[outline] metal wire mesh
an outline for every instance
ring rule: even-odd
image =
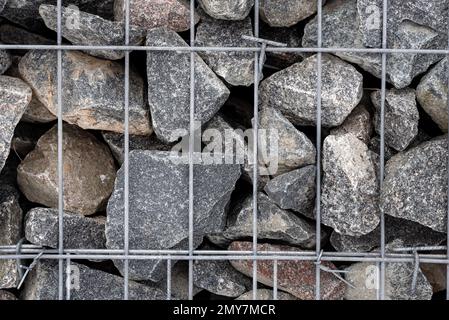
[[[381,300],[385,299],[385,264],[394,262],[415,263],[417,248],[405,248],[399,251],[386,252],[385,217],[381,211],[380,225],[379,252],[326,252],[321,249],[321,152],[322,130],[321,123],[322,53],[352,52],[377,54],[382,55],[380,127],[380,164],[379,168],[380,188],[382,188],[385,168],[385,112],[387,63],[388,55],[394,53],[417,54],[437,54],[449,56],[449,35],[447,49],[393,49],[387,47],[387,29],[388,0],[383,0],[382,14],[382,48],[322,48],[322,0],[317,0],[318,41],[316,48],[302,48],[262,46],[257,43],[250,47],[195,47],[195,0],[190,0],[190,47],[169,47],[129,46],[130,24],[130,7],[129,0],[125,0],[125,42],[123,46],[101,46],[63,45],[61,27],[62,0],[57,0],[57,45],[0,45],[0,49],[57,50],[58,156],[58,184],[59,192],[58,205],[59,217],[58,222],[59,240],[57,249],[46,249],[30,244],[21,245],[19,251],[15,245],[0,246],[0,259],[47,259],[59,260],[59,272],[58,295],[60,300],[70,300],[70,290],[64,285],[64,274],[72,259],[115,259],[124,261],[123,278],[123,299],[129,299],[129,260],[152,260],[161,259],[167,261],[167,299],[171,298],[173,260],[188,260],[188,297],[193,300],[193,261],[198,260],[251,260],[253,264],[253,298],[257,299],[258,276],[257,269],[257,261],[273,261],[273,297],[275,301],[278,296],[278,261],[315,261],[316,267],[315,299],[321,300],[321,262],[327,261],[338,262],[372,262],[380,265],[380,273],[377,298]],[[261,252],[257,251],[258,240],[257,217],[258,213],[257,184],[259,176],[257,165],[253,166],[253,188],[252,251],[195,250],[193,238],[195,230],[194,219],[194,195],[193,147],[195,143],[195,53],[203,51],[238,52],[254,52],[254,118],[258,119],[260,69],[259,68],[260,55],[264,52],[303,53],[317,53],[316,147],[317,151],[316,180],[316,252],[304,251],[265,251]],[[62,88],[64,80],[62,76],[62,54],[64,50],[106,50],[125,51],[124,126],[124,242],[123,249],[72,249],[64,247],[63,200],[64,191],[63,170],[63,124],[62,115],[63,105]],[[130,248],[129,238],[129,92],[130,51],[173,51],[190,53],[190,114],[189,167],[189,235],[188,250],[136,250]],[[427,251],[431,249],[446,251],[446,254],[438,253],[419,253],[419,261],[423,263],[447,265],[447,283],[449,288],[449,247],[432,248],[420,248]],[[259,38],[259,0],[255,0],[253,21],[255,38]],[[253,127],[255,145],[258,145],[258,120]],[[253,148],[253,160],[257,164],[258,154],[258,148]],[[449,301],[449,291],[446,297]]]

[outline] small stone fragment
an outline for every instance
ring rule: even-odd
[[[229,20],[242,20],[246,18],[250,12],[254,4],[254,0],[199,0],[199,2],[204,11],[210,16],[216,19]]]
[[[188,155],[178,156],[168,152],[148,151],[131,151],[129,159],[129,209],[130,247],[137,249],[186,249],[188,244],[189,190],[189,174]],[[232,192],[241,172],[239,165],[216,164],[207,164],[199,161],[194,167],[194,227],[194,247],[199,246],[207,233],[219,232],[224,229],[226,208]],[[107,212],[106,237],[108,249],[119,249],[123,247],[124,227],[123,215],[124,205],[123,192],[124,176],[123,167],[119,170],[114,191],[109,201]],[[134,260],[129,262],[130,266],[130,278],[136,280],[145,280],[160,281],[165,274],[165,261],[159,260],[144,261]],[[123,261],[116,259],[115,264],[120,271],[123,267]]]
[[[130,24],[148,30],[159,27],[166,27],[177,32],[185,31],[190,29],[190,18],[191,14],[189,1],[185,0],[129,0],[129,14]],[[115,0],[114,7],[114,16],[116,21],[125,21],[125,10],[126,0]],[[199,21],[199,17],[195,14],[195,24]]]
[[[0,106],[0,170],[2,169],[9,154],[11,141],[13,137],[15,128],[19,122],[27,107],[31,100],[32,92],[29,86],[20,79],[7,76],[0,76],[0,101],[2,102]]]
[[[401,90],[393,89],[386,92],[385,107],[384,129],[385,131],[385,142],[391,147],[398,151],[404,151],[416,137],[418,133],[419,112],[417,106],[415,92],[413,89],[403,89]],[[381,130],[380,118],[381,106],[381,92],[379,90],[372,92],[371,99],[377,111],[375,115],[375,128],[377,133],[380,134]]]
[[[114,160],[108,148],[89,133],[71,125],[65,125],[63,132],[64,194],[64,210],[87,215],[93,214],[104,209],[107,201],[113,189],[116,172]],[[18,168],[18,176],[17,181],[22,191],[29,200],[53,208],[57,208],[58,202],[58,188],[57,143],[58,137],[56,125],[40,138],[35,149],[23,161]]]
[[[104,130],[122,133],[124,132],[124,107],[125,68],[117,62],[99,59],[77,51],[69,51],[62,52],[62,79],[62,106],[63,120],[71,124],[75,124],[84,129]],[[23,78],[32,88],[37,97],[53,115],[58,115],[57,90],[57,54],[55,50],[32,50],[21,59],[19,66],[19,72]],[[149,111],[144,100],[144,81],[137,73],[131,70],[129,81],[129,134],[148,135],[152,132],[150,125]]]
[[[278,288],[291,294],[302,300],[311,300],[315,299],[315,272],[316,266],[313,261],[299,261],[289,260],[287,261],[278,261]],[[345,292],[345,284],[330,273],[321,273],[321,299],[326,300],[341,300]],[[259,260],[257,264],[257,278],[260,283],[271,287],[273,284],[273,261],[269,260]],[[253,262],[248,260],[230,260],[232,266],[247,276],[252,277],[253,267]],[[258,244],[257,249],[259,252],[268,251],[297,251],[297,248],[285,246],[265,244]],[[252,242],[233,242],[228,249],[231,251],[252,251]],[[322,265],[330,269],[337,269],[331,262],[323,262]]]
[[[18,300],[16,296],[13,294],[9,292],[4,290],[0,290],[0,301],[9,301]]]
[[[448,92],[448,58],[445,58],[429,71],[422,79],[417,88],[416,92],[418,101],[427,114],[428,113],[432,119],[444,132],[448,132],[448,115],[447,108],[448,100],[447,102]]]
[[[318,5],[318,1],[314,0],[261,0],[260,7],[260,17],[272,27],[287,27],[292,26],[312,15],[317,12]]]
[[[315,165],[310,165],[303,168],[292,171],[281,175],[274,178],[268,182],[264,189],[270,199],[276,203],[281,208],[287,210],[292,210],[310,218],[314,218],[313,209],[314,209],[316,192],[316,169]]]
[[[317,87],[317,54],[272,75],[261,83],[260,94],[261,103],[263,107],[272,107],[279,110],[295,125],[312,125],[316,124],[317,101],[316,97]],[[325,54],[322,57],[322,125],[326,127],[333,127],[341,125],[346,118],[359,103],[363,94],[363,77],[353,66],[331,55]]]
[[[64,226],[64,247],[74,249],[105,249],[105,218],[101,217],[90,218],[76,213],[64,212],[63,216]],[[58,248],[58,239],[59,235],[58,222],[59,215],[57,209],[43,208],[34,208],[27,213],[25,220],[25,236],[28,241],[36,245],[54,248]]]
[[[241,38],[243,36],[253,36],[251,19],[247,18],[241,21],[230,21],[218,20],[207,17],[204,17],[198,27],[196,34],[196,46],[203,47],[249,47],[254,46],[252,42]],[[254,52],[227,52],[205,51],[198,53],[201,57],[214,72],[232,86],[250,86],[254,81]]]
[[[439,232],[446,232],[447,216],[447,137],[443,136],[423,143],[418,146],[407,151],[399,153],[390,159],[386,164],[384,185],[381,192],[380,203],[380,208],[386,214],[399,218],[414,221]]]
[[[323,175],[322,198],[322,223],[331,227],[341,234],[355,236],[361,236],[369,233],[375,229],[379,223],[379,210],[378,203],[379,189],[376,175],[374,158],[366,145],[353,134],[346,134],[338,136],[328,136],[325,140],[323,146]]]
[[[347,133],[351,133],[366,144],[370,144],[371,137],[373,130],[372,117],[367,107],[363,102],[353,110],[353,111],[346,119],[341,126],[335,128],[330,131],[330,135],[343,135]]]
[[[148,97],[153,125],[158,138],[167,143],[173,142],[188,134],[189,130],[190,96],[190,52],[148,51],[147,56]],[[199,56],[195,54],[195,120],[203,124],[210,120],[225,103],[230,93],[228,89]],[[151,46],[177,46],[186,47],[187,43],[175,32],[162,28],[149,31],[146,45]]]
[[[316,235],[314,226],[290,212],[279,208],[263,193],[258,193],[258,214],[257,216],[258,224],[257,228],[258,238],[262,240],[268,240],[279,241],[293,245],[299,246],[305,248],[313,248],[316,244]],[[223,234],[227,239],[234,240],[238,240],[252,237],[253,233],[253,201],[252,197],[248,197],[244,201],[241,206],[233,216],[228,217],[228,225]]]
[[[274,300],[274,294],[272,290],[268,289],[257,289],[256,296],[258,301],[259,300]],[[295,296],[291,295],[291,294],[280,291],[278,291],[277,294],[277,300],[283,301],[284,300],[298,300]],[[235,299],[236,300],[253,300],[253,291],[250,291],[246,293]]]

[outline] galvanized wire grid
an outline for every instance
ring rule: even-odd
[[[447,287],[449,287],[449,247],[421,248],[406,248],[393,252],[386,252],[385,244],[385,216],[381,211],[380,230],[380,252],[324,252],[320,245],[321,235],[321,142],[322,138],[321,121],[322,53],[348,52],[371,53],[382,54],[381,96],[380,165],[380,188],[383,184],[385,164],[385,134],[384,136],[387,55],[393,53],[439,54],[449,56],[449,31],[448,33],[448,49],[387,49],[387,24],[388,0],[383,0],[382,48],[322,48],[322,0],[317,0],[318,39],[316,48],[287,48],[254,46],[250,47],[195,47],[195,25],[194,18],[195,0],[190,0],[190,47],[163,47],[129,46],[130,21],[129,16],[129,0],[125,0],[125,46],[98,46],[62,45],[61,20],[62,0],[58,0],[57,45],[0,45],[0,49],[12,49],[57,50],[58,156],[58,178],[59,196],[58,203],[59,219],[58,223],[59,235],[59,244],[57,249],[46,249],[30,244],[0,246],[0,259],[57,259],[59,263],[59,275],[58,294],[60,300],[70,300],[70,288],[64,288],[64,263],[69,270],[71,259],[112,259],[124,261],[124,282],[123,299],[127,301],[129,294],[129,260],[149,260],[162,259],[167,261],[167,299],[171,298],[172,272],[172,260],[187,260],[189,277],[188,286],[189,299],[193,299],[193,261],[198,260],[253,260],[253,298],[256,299],[258,261],[273,261],[273,299],[277,299],[278,261],[314,261],[316,265],[316,275],[315,296],[316,300],[321,300],[321,261],[342,262],[372,262],[380,265],[380,272],[377,298],[381,300],[385,299],[385,267],[388,262],[416,263],[418,257],[420,263],[447,264]],[[316,139],[317,143],[316,214],[316,252],[306,251],[283,252],[271,251],[257,252],[257,195],[258,167],[254,164],[253,177],[253,246],[251,251],[235,251],[195,250],[193,243],[194,227],[194,191],[193,160],[195,104],[195,53],[201,51],[244,52],[254,52],[254,118],[258,120],[258,96],[260,75],[259,60],[262,52],[300,52],[317,54],[317,82]],[[69,249],[64,247],[63,204],[63,166],[62,75],[62,50],[118,50],[125,51],[124,121],[125,125],[124,142],[124,249]],[[132,51],[171,51],[190,52],[190,129],[189,152],[189,241],[188,250],[137,250],[129,248],[129,81],[130,53]],[[254,37],[259,38],[259,0],[255,0],[254,9]],[[254,121],[254,142],[258,146],[258,122]],[[420,250],[430,252],[436,250],[447,253],[416,253]],[[254,163],[257,164],[258,150],[254,147]],[[445,296],[449,301],[449,290]]]

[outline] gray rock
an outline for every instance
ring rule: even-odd
[[[314,218],[313,212],[316,193],[316,168],[314,165],[310,165],[303,168],[292,171],[281,175],[274,178],[268,182],[264,189],[270,199],[276,203],[281,208],[287,210],[292,210],[310,218]]]
[[[188,244],[188,213],[189,175],[188,156],[178,156],[167,152],[145,151],[132,151],[130,155],[129,186],[129,209],[130,247],[137,249],[186,249]],[[225,223],[225,211],[235,184],[240,176],[240,165],[208,164],[200,162],[194,166],[194,240],[195,248],[201,243],[205,234],[222,231]],[[123,215],[124,206],[123,191],[124,175],[122,167],[118,173],[115,189],[108,203],[106,231],[107,249],[118,249],[123,247],[124,226]],[[130,261],[130,274],[130,279],[160,281],[165,273],[164,261],[158,260],[150,261]],[[124,263],[116,259],[115,264],[121,271]]]
[[[325,140],[323,146],[323,171],[322,194],[322,223],[331,227],[337,232],[344,235],[359,236],[367,234],[374,230],[380,221],[378,202],[379,190],[375,167],[375,163],[372,155],[365,144],[352,134],[346,134],[338,136],[328,136]]]
[[[98,270],[92,269],[83,265],[71,262],[71,270],[72,287],[70,291],[70,300],[123,300],[124,294],[124,279],[120,277]],[[25,282],[21,297],[24,300],[58,300],[58,265],[56,261],[41,260],[30,273]],[[133,281],[129,281],[129,300],[161,300],[166,299],[166,294],[159,289],[146,286]],[[66,272],[64,272],[64,283],[66,283]]]
[[[391,147],[398,151],[402,151],[406,149],[418,134],[419,111],[418,110],[416,101],[415,92],[413,89],[403,89],[401,90],[393,89],[386,92],[384,125],[385,135],[385,142]],[[381,110],[381,93],[379,90],[373,92],[371,96],[373,104],[376,108],[375,121],[375,128],[377,133],[380,134],[381,130],[380,116]]]
[[[433,140],[423,143],[418,146],[407,151],[399,153],[390,159],[386,164],[384,185],[381,192],[380,203],[380,207],[383,212],[398,218],[414,221],[428,227],[440,232],[446,232],[447,212],[447,137],[440,137]]]
[[[448,132],[448,114],[447,110],[448,84],[448,76],[447,72],[448,58],[445,58],[434,67],[423,77],[416,90],[417,98],[422,108],[429,114],[432,119],[444,132]]]
[[[314,0],[261,0],[260,7],[260,17],[272,27],[288,27],[296,24],[317,12],[318,2]]]
[[[242,20],[246,18],[250,12],[254,4],[254,0],[199,0],[200,5],[207,14],[216,19],[231,20]]]
[[[165,144],[158,140],[154,134],[150,136],[132,135],[129,136],[129,150],[150,150],[167,151],[171,151],[173,145],[169,145]],[[118,134],[118,133],[103,131],[102,136],[109,147],[116,160],[122,165],[124,161],[124,147],[125,139],[123,134]]]
[[[10,67],[12,63],[12,59],[9,53],[5,50],[0,50],[0,74],[2,74]]]
[[[185,0],[159,0],[155,1],[151,0],[129,0],[129,14],[130,24],[148,30],[159,27],[166,27],[177,32],[185,31],[190,29],[190,18],[191,14],[189,1]],[[116,21],[124,21],[125,17],[125,8],[126,0],[115,0],[114,7],[114,16]],[[195,23],[199,22],[199,17],[195,14]]]
[[[260,147],[259,158],[259,163],[267,167],[270,175],[276,176],[290,171],[297,168],[316,163],[316,150],[314,145],[305,134],[296,129],[294,125],[275,108],[266,107],[260,110],[259,117],[259,129],[264,129],[267,133],[259,138]],[[277,147],[271,144],[273,136],[277,138]]]
[[[208,291],[221,296],[230,297],[237,297],[246,292],[251,285],[252,281],[236,270],[232,267],[229,261],[223,260],[195,260],[193,267],[193,280],[195,285]]]
[[[372,47],[379,47],[379,37],[370,35],[370,30],[365,35],[362,31],[368,26],[374,33],[379,34],[382,29],[381,21],[382,3],[377,0],[358,1],[354,0],[337,0],[330,3],[323,8],[322,31],[323,47],[361,48]],[[389,20],[393,19],[395,23],[388,21],[389,29],[388,48],[431,49],[446,47],[447,40],[442,41],[440,34],[411,16],[407,16],[410,9],[423,16],[427,15],[427,5],[402,5],[404,1],[393,1],[396,10],[401,10],[404,6],[404,18],[391,15]],[[392,53],[387,60],[387,78],[395,87],[400,89],[409,86],[415,77],[423,73],[434,63],[441,59],[441,56],[435,55]],[[350,62],[357,64],[365,70],[380,78],[382,69],[381,55],[377,54],[352,52],[340,52],[335,54]],[[303,47],[315,47],[317,43],[317,19],[316,17],[306,25],[303,40]],[[375,10],[376,5],[380,12],[379,20],[373,18],[377,18]],[[440,20],[448,15],[441,12]],[[373,26],[377,20],[380,25]],[[421,8],[426,8],[425,15]],[[430,15],[431,19],[436,15]],[[434,3],[438,1],[430,1]]]
[[[0,101],[2,101],[2,105],[0,115],[0,170],[2,169],[9,154],[11,142],[14,134],[14,129],[19,122],[27,107],[31,100],[32,92],[29,86],[20,79],[7,76],[0,76]]]
[[[406,247],[429,246],[436,246],[444,242],[446,235],[432,230],[417,223],[410,221],[396,218],[386,215],[385,218],[385,228],[386,243],[388,244],[397,239],[401,240]],[[374,231],[366,235],[360,237],[344,236],[334,232],[331,234],[330,241],[333,247],[340,252],[369,252],[378,247],[380,247],[380,241],[381,237],[380,230],[380,225]]]
[[[105,217],[98,217],[90,218],[76,213],[64,212],[63,216],[64,226],[64,247],[75,249],[105,249]],[[27,213],[25,220],[25,236],[28,241],[36,245],[54,248],[58,248],[58,238],[59,234],[58,227],[58,210],[46,208],[34,208]]]
[[[9,292],[4,290],[0,290],[0,301],[9,301],[18,300],[16,296],[13,294]]]
[[[262,82],[260,90],[260,99],[263,107],[269,106],[279,110],[295,125],[314,125],[316,121],[317,62],[317,56],[315,55],[276,73]],[[323,54],[322,59],[322,125],[326,127],[334,127],[342,124],[346,118],[359,103],[363,94],[363,77],[353,66],[331,55]]]
[[[380,138],[379,136],[374,136],[370,141],[369,145],[369,149],[373,152],[378,155],[380,155],[380,147],[381,143]],[[386,162],[388,160],[396,154],[397,154],[397,151],[390,147],[386,144],[384,144],[384,154]]]
[[[250,47],[254,45],[251,41],[242,39],[242,35],[253,36],[251,19],[247,18],[241,21],[232,21],[217,20],[205,16],[197,28],[195,44],[200,47]],[[236,86],[250,86],[254,81],[254,52],[227,52],[205,51],[198,53],[213,71],[231,85]]]
[[[62,27],[61,32],[62,36],[71,42],[75,45],[81,45],[114,46],[125,45],[125,30],[124,23],[109,21],[95,15],[83,12],[78,9],[67,7],[62,7],[61,19]],[[56,6],[48,5],[40,5],[39,12],[48,28],[57,32],[57,23],[58,11]],[[124,58],[126,51],[100,50],[85,50],[85,52],[93,56],[111,60],[118,60]],[[131,26],[129,34],[129,45],[134,46],[138,46],[143,42],[145,35],[143,30]],[[75,23],[73,19],[77,19]]]
[[[305,248],[313,248],[316,244],[316,236],[314,226],[290,212],[279,208],[263,193],[258,193],[258,232],[258,238],[262,240],[271,240],[280,241]],[[252,237],[253,233],[253,201],[252,197],[248,197],[244,201],[241,206],[234,214],[228,218],[228,225],[223,234],[227,239],[234,240],[239,240]]]
[[[373,130],[372,117],[365,103],[361,103],[360,105],[356,107],[353,111],[346,119],[341,126],[335,128],[330,131],[330,135],[343,135],[347,133],[351,133],[366,144],[370,144],[371,137]]]
[[[104,209],[107,201],[113,189],[116,172],[114,160],[108,148],[89,133],[71,125],[65,125],[63,132],[64,193],[64,206],[65,210],[86,215],[93,214]],[[58,138],[56,125],[40,138],[35,149],[23,161],[18,168],[18,176],[17,181],[21,190],[30,201],[54,208],[58,206],[58,195],[57,144]]]
[[[64,80],[62,84],[62,96],[63,120],[71,124],[75,124],[84,129],[104,130],[124,133],[124,97],[125,71],[123,66],[116,62],[99,59],[77,51],[63,51],[62,56],[62,76]],[[22,77],[32,88],[37,97],[54,116],[58,114],[57,97],[57,54],[55,50],[34,50],[26,54],[20,61],[19,70]],[[131,70],[129,81],[130,94],[129,99],[129,134],[149,135],[151,131],[148,108],[144,99],[144,81],[137,73]]]
[[[2,183],[0,187],[0,245],[4,246],[9,245],[16,245],[22,236],[22,223],[23,215],[22,210],[19,204],[19,194],[15,189],[2,179]],[[7,260],[3,259],[0,259],[0,289],[9,288],[14,288],[17,286],[20,279],[17,269],[16,260],[12,259]]]
[[[274,294],[272,290],[268,289],[257,289],[256,296],[257,296],[257,300],[274,300]],[[292,295],[291,294],[280,291],[278,291],[277,294],[277,300],[297,300],[299,299]],[[253,300],[253,291],[249,291],[234,300]]]
[[[190,104],[190,56],[189,52],[149,51],[147,55],[148,97],[150,106],[153,126],[158,138],[165,142],[174,142],[181,136],[188,135]],[[228,89],[199,56],[195,54],[195,120],[203,124],[210,120],[224,104],[230,93]],[[176,33],[167,29],[158,28],[149,31],[146,44],[150,46],[187,46],[184,40]]]

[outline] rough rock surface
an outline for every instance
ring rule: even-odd
[[[398,151],[404,151],[416,137],[418,133],[419,112],[417,106],[415,92],[413,89],[403,89],[401,90],[393,89],[386,92],[384,125],[385,135],[385,142],[391,147]],[[375,126],[376,132],[380,134],[381,128],[380,120],[381,104],[381,91],[374,91],[371,96],[374,105],[377,111],[375,115]]]
[[[322,31],[323,47],[360,48],[372,47],[379,48],[382,28],[382,2],[369,0],[364,1],[350,0],[339,0],[331,2],[323,8]],[[395,15],[389,12],[388,27],[389,34],[387,40],[388,48],[426,49],[447,48],[447,38],[415,17],[419,16],[428,19],[438,19],[438,24],[447,18],[447,12],[441,11],[442,2],[438,0],[430,1],[435,10],[427,10],[430,5],[424,0],[415,5],[403,5],[403,1],[397,0],[390,3],[391,10],[399,10],[405,13],[401,16]],[[404,88],[410,85],[415,77],[424,72],[434,63],[443,58],[437,55],[392,53],[387,60],[387,79],[398,89]],[[365,70],[380,78],[382,68],[381,55],[377,54],[353,52],[340,52],[335,54],[350,62],[357,64]],[[303,41],[303,47],[315,47],[317,43],[317,19],[316,17],[306,25]],[[367,25],[369,29],[367,33],[362,32]],[[427,9],[423,15],[422,7]],[[369,34],[372,30],[376,35]],[[378,15],[379,19],[375,19]]]
[[[352,134],[347,134],[338,136],[328,136],[325,140],[323,146],[323,169],[322,200],[322,223],[332,227],[340,234],[355,236],[360,236],[369,233],[375,229],[380,221],[379,216],[378,200],[379,192],[375,169],[375,163],[372,155],[365,144]]]
[[[123,300],[123,278],[79,264],[71,262],[71,276],[76,277],[78,281],[73,280],[70,295],[71,300]],[[38,263],[28,276],[23,289],[21,297],[24,300],[58,300],[58,264],[53,261],[43,260]],[[131,281],[129,283],[129,300],[161,300],[166,299],[166,294],[159,289],[150,287]],[[64,272],[64,283],[66,283],[66,272]]]
[[[63,6],[61,18],[62,27],[61,32],[62,36],[71,42],[75,45],[85,45],[112,46],[125,45],[125,30],[124,23],[110,21],[95,15],[83,12],[73,8]],[[47,27],[53,31],[57,31],[57,23],[58,11],[56,6],[48,5],[41,5],[39,11]],[[115,60],[122,59],[125,55],[125,51],[101,50],[86,50],[85,52],[93,56],[111,60]],[[136,46],[140,45],[143,41],[145,36],[143,31],[135,27],[130,27],[129,40],[129,45]]]
[[[190,29],[190,3],[186,0],[129,0],[129,14],[130,24],[149,30],[158,27],[167,27],[174,31],[179,32]],[[114,16],[116,21],[124,21],[125,17],[125,8],[126,0],[115,0],[114,7]],[[195,24],[200,20],[195,13]]]
[[[315,195],[316,197],[316,168],[314,165],[310,165],[303,168],[292,171],[281,175],[274,178],[268,182],[264,189],[270,199],[276,203],[281,208],[287,210],[292,210],[300,213],[310,218],[314,218],[313,214]]]
[[[2,169],[9,154],[11,141],[13,137],[15,127],[19,122],[32,98],[32,92],[30,88],[26,83],[19,79],[7,76],[0,76],[0,101],[2,101],[0,108],[0,170]]]
[[[273,108],[267,107],[260,110],[259,117],[259,129],[264,129],[266,136],[262,136],[259,140],[261,152],[259,152],[259,162],[267,167],[270,175],[276,176],[280,174],[285,173],[297,168],[313,164],[316,162],[316,151],[315,147],[308,137],[303,133],[296,129],[294,125],[285,118],[282,113]],[[277,139],[277,151],[275,145],[271,144],[274,134]],[[273,160],[278,164],[275,168],[273,165]],[[273,150],[275,156],[272,160]]]
[[[440,245],[445,239],[445,234],[434,231],[417,223],[410,221],[396,218],[386,215],[385,228],[386,243],[388,244],[397,239],[401,240],[406,247],[429,246],[433,246]],[[380,230],[380,225],[374,231],[366,235],[359,237],[345,236],[341,235],[336,232],[331,233],[330,242],[337,251],[344,252],[369,252],[377,247],[380,247],[380,241],[381,237]]]
[[[381,143],[380,138],[379,136],[374,136],[370,141],[369,145],[369,149],[374,153],[379,156],[380,156],[380,147]],[[386,144],[384,144],[384,153],[385,161],[387,161],[396,154],[398,152]]]
[[[64,247],[74,249],[105,249],[105,217],[99,217],[91,218],[75,213],[66,212],[63,214],[64,226]],[[58,248],[58,238],[59,234],[58,227],[58,210],[47,208],[34,208],[27,213],[25,220],[25,237],[31,243],[42,246]]]
[[[260,5],[260,12],[261,18],[271,26],[274,27],[287,27],[292,26],[312,15],[317,12],[317,0],[261,0]]]
[[[315,297],[315,271],[316,267],[313,261],[296,261],[290,260],[288,261],[278,261],[278,288],[291,294],[302,300],[313,300]],[[342,299],[345,291],[345,284],[330,273],[321,273],[321,298],[324,300],[338,300]],[[271,287],[273,284],[273,261],[269,260],[259,260],[257,264],[257,278],[260,283]],[[252,276],[253,265],[252,261],[242,260],[232,260],[231,263],[237,270],[248,276]],[[298,249],[286,246],[263,244],[258,244],[257,251],[294,251]],[[235,251],[252,251],[252,242],[233,242],[230,246],[228,250]],[[331,269],[336,269],[332,263],[324,261],[323,265]]]
[[[365,102],[360,104],[353,111],[346,119],[341,126],[335,128],[330,131],[330,134],[335,135],[343,135],[347,133],[351,133],[366,144],[369,144],[373,130],[372,117]]]
[[[53,45],[57,42],[53,39],[49,39],[41,35],[33,33],[25,29],[9,24],[4,24],[0,26],[0,42],[8,44],[18,44],[41,45]]]
[[[305,248],[313,248],[316,244],[316,235],[314,226],[290,212],[279,208],[263,193],[259,193],[258,198],[258,218],[257,228],[258,238],[262,240],[268,240],[279,241],[293,245],[299,246]],[[253,233],[253,202],[252,197],[248,197],[243,202],[241,206],[234,215],[228,218],[228,225],[223,234],[227,239],[234,240],[246,239],[252,237]]]
[[[9,185],[2,179],[0,189],[0,245],[16,245],[22,236],[22,210],[19,204],[19,194],[13,187]],[[13,259],[9,260],[2,259],[0,262],[0,289],[5,288],[15,288],[20,280],[17,270],[16,260]]]
[[[190,52],[149,51],[147,57],[148,97],[153,125],[158,138],[165,142],[174,142],[181,136],[187,135],[189,127],[190,101]],[[224,104],[230,93],[222,82],[198,55],[195,55],[195,120],[204,123],[210,120]],[[184,40],[175,32],[162,28],[158,28],[149,31],[146,44],[150,46],[187,46]]]
[[[174,156],[167,152],[147,151],[132,151],[130,155],[129,186],[129,213],[130,247],[137,249],[186,249],[188,244],[189,182],[188,156]],[[194,166],[194,223],[195,227],[193,240],[196,247],[201,243],[205,234],[224,230],[225,211],[235,184],[240,175],[240,165],[215,164],[207,165],[201,162]],[[124,208],[123,189],[124,177],[123,168],[119,170],[113,194],[109,201],[107,212],[106,236],[108,249],[118,249],[123,247],[124,226],[123,213]],[[164,261],[158,260],[150,261],[130,261],[130,279],[145,280],[160,281],[165,273]],[[121,271],[123,262],[118,260],[113,262]]]
[[[99,59],[77,51],[64,51],[62,55],[63,66],[62,71],[62,106],[63,120],[71,124],[75,124],[84,129],[104,130],[118,132],[124,132],[124,99],[125,71],[123,66],[116,62]],[[32,88],[37,97],[54,115],[58,115],[57,92],[57,54],[55,50],[50,51],[44,50],[35,50],[28,53],[20,60],[19,71],[23,78]],[[129,104],[129,134],[149,135],[151,131],[148,109],[144,100],[144,81],[136,72],[130,71],[129,87],[130,91]]]
[[[274,294],[272,290],[268,289],[258,289],[256,294],[257,298],[257,300],[274,300]],[[291,294],[280,291],[278,291],[277,296],[277,300],[298,300],[295,296],[291,295]],[[253,291],[250,291],[245,293],[234,300],[253,300]]]
[[[440,137],[433,140],[425,142],[414,148],[396,155],[389,160],[386,165],[384,185],[381,193],[380,202],[380,207],[383,212],[392,216],[409,220],[414,221],[440,232],[446,232],[447,210],[447,137]]]
[[[231,20],[242,20],[246,18],[250,12],[254,4],[254,0],[199,0],[200,5],[207,14],[216,19]]]
[[[420,267],[423,273],[432,286],[434,293],[446,290],[447,284],[446,278],[447,274],[447,266],[443,264],[421,264]]]
[[[279,110],[295,125],[312,125],[316,123],[316,115],[317,67],[317,56],[315,55],[276,73],[262,82],[260,90],[260,100],[263,107],[269,106]],[[323,54],[322,59],[322,125],[326,127],[334,127],[340,125],[358,104],[363,96],[363,77],[354,67],[334,56]]]
[[[195,45],[201,47],[250,47],[254,45],[253,42],[243,39],[242,35],[253,36],[251,19],[247,18],[241,21],[232,21],[217,20],[205,16],[197,28]],[[199,54],[213,71],[231,85],[236,86],[250,86],[254,81],[254,52],[226,52],[206,51],[204,52],[199,52]]]
[[[9,292],[4,290],[0,290],[0,301],[7,301],[18,300],[16,296],[13,294]]]
[[[433,120],[444,132],[448,132],[448,114],[447,110],[448,84],[448,77],[447,73],[448,67],[448,58],[445,58],[429,71],[422,79],[416,91],[418,101],[424,110],[430,115]]]
[[[5,50],[0,50],[0,74],[2,74],[10,67],[12,63],[12,59],[10,54]]]
[[[88,215],[104,209],[107,201],[113,189],[116,172],[114,160],[106,145],[102,144],[91,134],[71,125],[65,125],[63,132],[64,195],[64,209],[73,212]],[[17,181],[21,190],[30,201],[54,208],[58,206],[57,131],[56,125],[40,138],[34,151],[30,153],[19,166]]]

